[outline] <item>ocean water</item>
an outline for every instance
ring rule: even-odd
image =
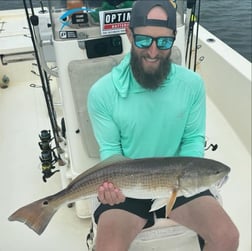
[[[252,61],[252,0],[201,0],[200,7],[201,11],[199,19],[200,19],[200,24],[231,47],[239,53],[250,61]],[[0,0],[0,10],[4,10],[18,8],[23,8],[23,0]],[[33,0],[34,7],[39,6],[40,0]],[[29,0],[26,0],[26,2],[29,7]],[[43,0],[44,3],[47,4],[47,0]],[[66,0],[59,0],[59,2],[64,1]],[[196,1],[199,3],[199,0]]]
[[[201,25],[211,32],[250,61],[252,61],[252,0],[201,0],[201,8],[200,21]]]

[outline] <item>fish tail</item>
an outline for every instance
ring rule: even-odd
[[[53,215],[54,215],[58,208],[56,207],[45,198],[40,200],[39,200],[25,206],[19,209],[10,216],[9,216],[8,220],[11,221],[19,221],[25,224],[39,235],[41,235],[49,223]]]

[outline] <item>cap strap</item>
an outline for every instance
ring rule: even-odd
[[[175,25],[176,24],[172,23],[170,19],[166,20],[152,19],[146,19],[146,17],[141,17],[137,16],[139,17],[135,17],[134,22],[133,20],[132,25],[133,27],[140,26],[152,26],[167,27],[173,29],[174,29]]]
[[[145,26],[156,26],[167,27],[169,26],[169,22],[168,20],[164,20],[150,19],[146,19],[145,22]]]

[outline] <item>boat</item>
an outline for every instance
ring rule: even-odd
[[[1,231],[0,250],[14,251],[19,250],[93,250],[95,232],[90,231],[92,224],[92,211],[95,206],[94,200],[83,200],[64,206],[58,210],[44,233],[40,237],[22,224],[8,222],[8,216],[16,209],[39,198],[55,193],[68,185],[77,175],[99,162],[97,145],[93,136],[85,105],[86,95],[93,82],[119,62],[122,57],[130,48],[123,30],[128,21],[129,6],[114,5],[116,1],[107,1],[114,7],[100,12],[100,23],[96,18],[96,10],[101,8],[101,1],[85,1],[85,6],[77,0],[71,8],[70,1],[41,1],[41,7],[33,8],[33,1],[24,1],[24,8],[4,11],[0,11],[0,156],[2,172],[0,225]],[[205,151],[205,156],[224,163],[231,167],[229,179],[219,192],[219,200],[240,231],[239,251],[251,251],[251,63],[218,38],[204,28],[197,22],[193,23],[195,13],[189,8],[185,12],[183,8],[185,1],[177,0],[178,18],[178,35],[173,53],[174,63],[182,64],[199,73],[204,78],[207,94],[207,129]],[[142,231],[132,244],[130,251],[149,250],[186,250],[199,251],[200,247],[197,236],[194,232],[175,223],[160,220],[151,229]],[[116,17],[124,15],[122,20],[113,22],[112,17]],[[113,50],[109,45],[112,41]]]

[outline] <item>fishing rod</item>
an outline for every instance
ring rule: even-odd
[[[187,64],[188,61],[188,66],[189,70],[191,66],[192,48],[193,40],[193,36],[195,20],[195,14],[196,4],[196,0],[187,0],[187,8],[188,12],[187,14],[189,17],[188,23],[189,22],[188,26],[186,51],[185,60]],[[189,55],[189,60],[188,57],[188,53]]]
[[[59,129],[56,118],[56,113],[54,108],[50,85],[48,76],[46,71],[42,69],[39,54],[37,49],[36,44],[34,33],[34,29],[38,28],[39,21],[38,16],[35,15],[32,0],[29,0],[31,12],[31,17],[29,14],[27,5],[26,0],[23,0],[24,7],[27,19],[28,25],[30,30],[32,43],[33,45],[35,56],[37,63],[40,79],[42,84],[42,88],[44,95],[47,107],[48,113],[53,134],[53,138],[47,139],[49,144],[53,139],[55,143],[55,148],[53,149],[48,145],[47,151],[51,151],[53,154],[54,160],[46,158],[47,161],[42,161],[44,160],[43,156],[45,155],[44,153],[45,149],[41,148],[42,152],[42,156],[41,160],[42,164],[43,179],[46,183],[46,179],[52,176],[56,171],[53,172],[52,169],[54,168],[53,164],[57,161],[59,165],[65,165],[64,161],[61,159],[60,155],[62,152],[59,142],[61,141],[59,134]],[[54,152],[54,149],[57,151],[57,156]],[[40,134],[42,135],[43,130]],[[42,140],[40,143],[44,142]],[[43,11],[43,5],[42,8]]]
[[[197,23],[196,35],[195,46],[194,62],[194,71],[196,71],[197,61],[198,44],[198,36],[199,30],[200,16],[201,4],[201,0],[199,0],[198,3],[198,8]]]
[[[195,22],[197,22],[197,25],[195,37],[195,45],[194,61],[193,70],[196,71],[197,61],[198,40],[199,29],[200,15],[201,4],[201,0],[198,1],[197,12],[197,16],[196,14],[196,10],[197,0],[187,0],[187,16],[189,16],[188,27],[187,35],[186,48],[185,60],[187,64],[189,69],[191,68],[192,57],[193,47],[193,39]]]

